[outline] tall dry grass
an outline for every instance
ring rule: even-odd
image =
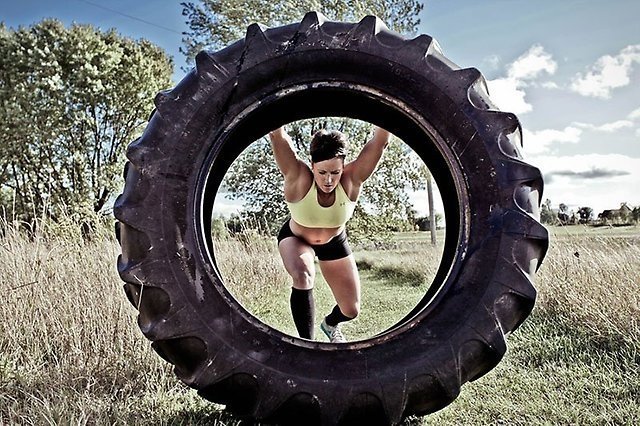
[[[536,278],[538,294],[535,312],[561,320],[585,330],[595,337],[614,337],[630,342],[640,341],[640,233],[631,231],[609,235],[606,229],[592,231],[586,228],[569,232],[562,228],[553,228],[548,254]],[[226,284],[239,301],[256,316],[277,327],[288,318],[287,298],[291,280],[284,270],[274,240],[249,231],[235,237],[225,236],[215,240],[216,258]],[[378,279],[415,287],[426,288],[434,277],[442,255],[442,246],[432,247],[427,241],[426,234],[416,237],[407,234],[394,247],[372,250],[356,250],[355,254],[361,274],[367,279]],[[397,320],[402,317],[402,313],[396,313]],[[416,304],[421,295],[414,296]]]
[[[247,306],[258,310],[262,303],[271,296],[290,287],[290,279],[283,267],[274,238],[268,237],[255,232],[246,231],[235,236],[228,235],[214,239],[214,255],[225,285],[237,299]]]
[[[250,230],[247,230],[234,236],[226,234],[220,235],[214,239],[214,257],[226,287],[237,301],[254,316],[269,326],[292,335],[297,335],[290,316],[288,303],[291,285],[291,279],[285,270],[279,255],[275,239]]]
[[[568,323],[587,330],[594,337],[611,338],[619,338],[627,342],[640,342],[640,233],[631,229],[626,233],[619,233],[609,236],[606,229],[594,232],[586,227],[582,233],[570,232],[561,228],[555,228],[550,243],[549,253],[538,275],[537,282],[539,293],[537,309],[543,313],[564,320]]]
[[[83,239],[79,227],[71,223],[63,224],[40,221],[36,232],[26,231],[19,223],[0,222],[0,293],[3,299],[0,305],[0,424],[94,424],[122,422],[135,412],[135,405],[148,406],[158,394],[166,395],[178,387],[169,367],[154,354],[135,324],[136,313],[126,300],[114,265],[119,249],[108,228],[102,229],[89,242]]]
[[[551,228],[552,235],[550,250],[537,276],[538,300],[531,316],[508,340],[509,351],[497,367],[479,380],[465,385],[459,398],[446,408],[426,419],[424,424],[478,424],[511,424],[640,425],[640,349],[638,296],[640,271],[639,253],[640,235],[638,228],[616,229],[568,228]]]
[[[0,222],[0,359],[0,424],[237,424],[231,419],[222,417],[217,406],[206,403],[176,380],[169,366],[153,352],[135,324],[136,312],[126,299],[115,266],[119,249],[108,226],[100,230],[90,242],[83,239],[79,227],[71,222],[53,225],[44,221],[35,232],[26,232],[15,223]],[[489,381],[491,390],[464,391],[457,409],[465,412],[467,417],[449,417],[452,410],[437,418],[454,425],[461,418],[470,423],[490,422],[502,416],[491,411],[479,420],[477,407],[490,405],[491,394],[503,395],[492,404],[495,410],[504,406],[505,395],[513,394],[513,381],[518,382],[518,393],[530,396],[511,401],[523,405],[528,417],[535,419],[537,409],[560,420],[570,410],[580,413],[594,409],[570,398],[556,399],[565,406],[552,407],[548,402],[550,373],[546,370],[530,372],[532,359],[544,358],[549,371],[556,371],[555,362],[562,368],[586,350],[589,362],[599,363],[589,347],[595,338],[626,345],[628,356],[607,352],[602,362],[616,361],[596,368],[591,364],[562,371],[568,383],[583,383],[586,389],[604,389],[603,399],[614,382],[624,399],[608,405],[626,407],[626,414],[637,408],[630,385],[638,377],[640,244],[638,230],[622,235],[594,234],[565,235],[559,230],[551,240],[551,249],[537,277],[539,299],[532,318],[524,324],[525,330],[510,339],[517,351],[499,366],[495,384]],[[288,308],[289,277],[283,269],[273,239],[253,238],[229,238],[216,242],[216,257],[229,288],[248,309],[274,327],[295,335]],[[366,281],[382,270],[391,273],[379,291],[378,318],[384,318],[398,303],[384,303],[392,290],[401,295],[422,290],[398,279],[414,276],[426,278],[435,272],[424,265],[437,264],[439,251],[429,257],[422,250],[429,244],[413,241],[421,249],[413,251],[407,246],[385,251],[357,252],[359,259],[370,264]],[[550,347],[581,340],[585,341],[571,350],[555,346],[553,357],[546,353]],[[601,372],[584,383],[581,379],[595,368]],[[606,376],[617,364],[625,368]],[[539,405],[527,405],[532,398],[540,398]],[[322,303],[330,308],[330,294]],[[572,391],[563,384],[560,394]],[[503,379],[501,368],[510,375]]]
[[[409,312],[422,297],[435,276],[442,254],[442,245],[433,247],[420,236],[418,243],[414,241],[389,244],[387,249],[361,250],[356,249],[355,255],[362,282],[362,312],[356,323],[347,325],[350,340],[368,338],[392,326]],[[297,336],[291,317],[289,303],[291,279],[285,270],[278,251],[275,239],[249,229],[236,235],[218,234],[214,241],[215,258],[226,286],[240,303],[255,316],[267,324],[289,334]],[[321,275],[320,268],[316,267],[314,294],[316,305],[316,322],[318,325],[336,304],[328,286]]]

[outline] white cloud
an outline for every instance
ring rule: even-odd
[[[538,131],[530,131],[526,129],[523,129],[523,149],[526,154],[531,155],[540,154],[548,151],[554,144],[565,143],[579,143],[583,130],[577,127],[569,126],[561,130],[551,129],[546,129]]]
[[[493,101],[501,110],[521,114],[531,111],[534,107],[525,100],[526,94],[524,89],[542,74],[546,73],[551,75],[555,73],[557,65],[550,54],[544,50],[542,46],[536,44],[507,67],[507,76],[487,81],[490,94]]]
[[[627,46],[623,49],[615,56],[606,55],[599,58],[596,62],[585,74],[579,73],[572,79],[571,89],[576,92],[584,96],[589,96],[604,99],[610,98],[612,89],[623,87],[630,84],[630,75],[634,66],[640,62],[640,44]]]
[[[611,122],[597,125],[589,123],[575,122],[561,130],[555,129],[546,129],[535,131],[531,131],[527,129],[523,129],[523,140],[524,144],[523,149],[526,154],[531,155],[538,155],[549,152],[559,144],[566,143],[579,143],[584,132],[588,131],[608,133],[613,133],[621,129],[630,128],[635,126],[634,122],[630,120],[619,120]],[[640,108],[628,115],[629,117],[636,116],[640,117]],[[640,129],[637,129],[635,134],[640,136]]]
[[[532,80],[538,77],[541,73],[545,72],[553,76],[557,69],[557,64],[549,53],[544,50],[543,46],[536,44],[529,49],[529,50],[519,57],[509,66],[507,76],[517,80]]]
[[[640,119],[640,108],[637,108],[628,115],[627,118],[630,120],[636,120]]]
[[[493,80],[488,80],[487,83],[490,95],[493,102],[497,105],[500,110],[512,112],[516,114],[520,114],[528,112],[532,110],[532,105],[526,102],[525,97],[526,93],[522,88],[521,82],[511,78],[500,78]]]
[[[214,201],[213,212],[213,216],[219,216],[227,218],[234,214],[239,215],[244,209],[242,200],[231,200],[227,198],[227,193],[217,192]]]
[[[551,200],[554,207],[561,203],[565,203],[575,210],[582,206],[588,206],[593,208],[596,214],[605,209],[618,208],[622,202],[628,202],[630,206],[640,206],[640,193],[636,190],[640,179],[640,159],[618,154],[585,154],[573,156],[558,156],[554,155],[534,156],[526,159],[540,168],[545,178],[545,187],[543,198]]]
[[[591,124],[587,123],[583,123],[577,122],[572,124],[581,128],[601,132],[612,133],[618,130],[625,128],[634,127],[634,122],[627,120],[617,120],[617,121],[605,124],[598,126]]]
[[[556,83],[551,81],[548,81],[541,83],[541,87],[548,89],[560,89],[560,86]]]
[[[492,69],[496,69],[500,66],[501,60],[500,56],[494,54],[489,56],[488,56],[483,59],[483,63],[486,63]]]
[[[426,190],[420,190],[416,191],[409,192],[410,201],[417,212],[419,216],[427,216],[429,212],[428,207],[428,195]],[[444,213],[444,203],[441,195],[434,181],[433,192],[433,199],[434,203],[433,208],[436,213]]]

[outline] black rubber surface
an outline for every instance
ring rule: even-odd
[[[462,383],[479,378],[495,366],[506,352],[505,335],[517,328],[533,309],[536,293],[531,281],[549,245],[547,231],[537,220],[543,184],[539,170],[523,161],[519,151],[521,128],[515,115],[498,111],[487,97],[483,76],[475,69],[461,69],[445,58],[429,35],[409,40],[387,29],[379,19],[370,16],[355,24],[326,21],[320,14],[308,13],[301,23],[270,29],[250,25],[245,38],[218,52],[203,51],[197,57],[197,66],[172,90],[156,95],[156,109],[142,137],[129,146],[125,188],[115,207],[122,253],[117,262],[129,301],[139,310],[138,325],[160,355],[174,365],[177,376],[209,400],[224,404],[234,413],[251,419],[290,424],[396,424],[410,414],[426,414],[442,408],[458,397]],[[412,147],[431,170],[444,199],[447,230],[443,259],[433,284],[415,309],[394,327],[368,340],[338,345],[300,340],[268,327],[243,309],[226,290],[217,269],[208,227],[214,196],[230,164],[248,145],[279,125],[303,118],[332,115],[357,118],[385,127]]]

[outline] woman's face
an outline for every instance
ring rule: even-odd
[[[335,158],[322,161],[316,163],[312,163],[312,172],[317,186],[323,193],[331,193],[337,186],[340,181],[344,168],[344,159],[340,158]]]

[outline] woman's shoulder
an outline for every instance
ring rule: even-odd
[[[312,187],[313,181],[313,176],[309,167],[307,165],[306,170],[302,170],[295,179],[285,179],[284,190],[285,200],[289,202],[297,202],[303,199]]]
[[[360,186],[355,182],[351,173],[345,166],[345,170],[341,178],[340,183],[344,191],[350,200],[354,201],[357,200],[360,192]]]

